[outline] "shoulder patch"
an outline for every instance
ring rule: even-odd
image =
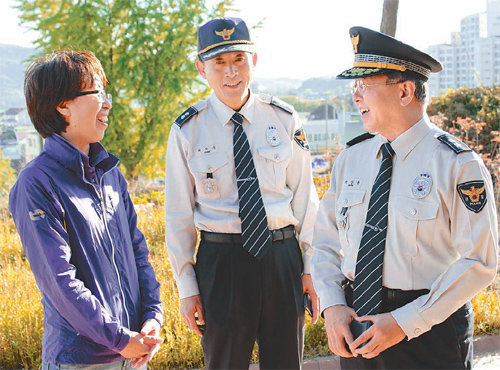
[[[364,133],[354,138],[346,143],[347,146],[349,147],[359,143],[368,139],[370,139],[374,137],[376,135],[369,133]]]
[[[464,143],[457,139],[453,136],[449,134],[443,134],[439,136],[438,135],[437,139],[445,144],[449,147],[457,154],[459,154],[463,152],[471,151],[471,149]]]
[[[297,144],[303,149],[309,151],[310,149],[309,145],[307,141],[306,135],[303,129],[304,128],[300,128],[296,130],[294,134],[294,139]]]
[[[463,183],[457,185],[457,190],[459,194],[462,201],[466,207],[468,209],[478,214],[484,207],[487,201],[484,181],[478,180],[476,181],[470,181]]]

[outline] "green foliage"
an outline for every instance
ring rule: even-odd
[[[320,101],[310,101],[302,99],[296,96],[281,96],[280,99],[281,99],[289,104],[293,105],[296,111],[301,112],[311,112],[313,111],[324,104],[324,102]]]
[[[447,91],[445,95],[433,98],[427,109],[429,116],[436,116],[441,114],[446,118],[443,123],[445,129],[457,129],[462,130],[462,126],[459,121],[468,117],[472,120],[478,123],[485,123],[482,130],[480,140],[471,144],[478,146],[482,145],[481,150],[488,154],[493,158],[498,152],[498,143],[495,139],[500,129],[500,85],[495,86],[489,87],[451,89]]]
[[[204,0],[17,0],[22,13],[21,19],[40,33],[40,38],[36,42],[37,46],[44,53],[57,49],[85,49],[93,51],[102,63],[109,81],[108,90],[113,96],[110,125],[103,142],[109,150],[120,157],[122,169],[128,178],[137,178],[140,174],[148,178],[163,176],[163,160],[166,149],[166,140],[172,121],[186,108],[207,94],[205,85],[198,80],[195,65],[197,27],[210,18],[223,15],[233,0],[219,0],[212,9],[207,9]]]

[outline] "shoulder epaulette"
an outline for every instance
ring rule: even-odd
[[[260,94],[260,99],[265,102],[269,104],[279,108],[290,114],[293,114],[294,110],[293,106],[287,103],[276,97],[265,94]]]
[[[176,118],[175,123],[176,124],[180,127],[191,118],[197,114],[203,109],[207,106],[205,101],[201,101],[185,110],[181,115]]]
[[[437,137],[438,140],[445,144],[449,147],[457,154],[464,152],[473,151],[467,145],[459,140],[453,136],[445,133]]]
[[[346,143],[347,146],[349,147],[359,143],[368,139],[370,139],[374,137],[376,135],[369,133],[364,133],[354,138]]]
[[[191,106],[182,113],[181,115],[176,118],[175,123],[176,124],[180,127],[192,117],[198,113],[198,110],[193,106]]]

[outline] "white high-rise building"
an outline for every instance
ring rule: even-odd
[[[435,96],[449,88],[488,86],[500,83],[500,0],[487,0],[487,11],[483,13],[472,14],[462,19],[460,32],[452,33],[450,43],[430,46],[427,51],[443,63],[443,71],[437,74],[431,74],[429,81],[430,95]]]

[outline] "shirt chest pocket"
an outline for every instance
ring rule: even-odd
[[[189,160],[189,167],[195,179],[196,190],[200,199],[220,199],[221,184],[225,177],[230,176],[228,162],[228,157],[227,153],[218,152],[210,154],[194,157]],[[230,181],[227,178],[226,181]]]
[[[439,209],[439,204],[428,200],[416,199],[403,196],[396,196],[394,206],[397,210],[394,221],[396,225],[393,229],[396,232],[398,245],[405,245],[404,252],[412,256],[417,255],[422,248],[426,249],[432,246],[436,224],[435,220]]]
[[[273,147],[262,147],[258,149],[255,161],[260,186],[269,190],[274,191],[282,192],[286,184],[286,172],[288,164],[292,156],[292,151],[291,144],[283,142],[279,146]]]
[[[342,245],[348,253],[357,253],[357,247],[361,238],[365,216],[366,208],[364,203],[365,199],[366,190],[350,189],[343,189],[337,199],[336,210],[336,220],[339,233],[339,238]]]

